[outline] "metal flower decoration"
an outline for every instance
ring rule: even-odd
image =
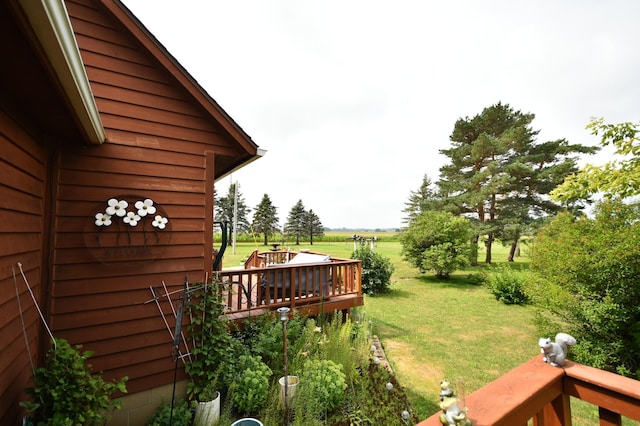
[[[160,229],[165,229],[168,219],[159,215],[156,215],[153,222],[152,223],[153,226]]]
[[[120,217],[124,223],[131,227],[135,227],[147,216],[151,217],[155,216],[152,222],[152,226],[157,229],[161,230],[165,229],[168,222],[168,218],[155,214],[157,210],[153,200],[149,199],[139,200],[134,203],[135,211],[126,211],[130,204],[125,200],[119,200],[116,198],[112,198],[107,201],[106,211],[95,214],[95,225],[99,227],[107,227],[113,224],[113,217]]]
[[[137,211],[138,216],[143,217],[147,215],[147,214],[152,215],[156,213],[156,208],[153,204],[155,203],[150,199],[146,199],[143,201],[138,201],[135,203],[135,207]]]
[[[118,200],[114,198],[110,198],[107,203],[108,205],[106,209],[106,213],[111,216],[117,215],[119,217],[125,216],[127,207],[128,207],[128,202],[124,200]]]
[[[111,216],[105,213],[97,213],[95,216],[95,222],[96,226],[110,226],[112,223]]]

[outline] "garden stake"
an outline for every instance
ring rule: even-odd
[[[277,309],[280,315],[280,319],[282,323],[283,327],[283,347],[284,369],[284,391],[285,413],[285,425],[288,426],[289,424],[289,412],[288,389],[288,366],[287,347],[287,343],[286,324],[288,320],[288,313],[290,308],[286,307],[282,307]]]

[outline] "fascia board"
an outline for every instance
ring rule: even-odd
[[[32,29],[39,41],[60,83],[70,102],[71,106],[91,144],[102,144],[106,139],[105,132],[80,53],[66,8],[63,0],[18,0],[27,18]]]

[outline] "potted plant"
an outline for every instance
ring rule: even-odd
[[[222,301],[221,289],[222,283],[214,281],[210,283],[197,284],[191,292],[187,310],[190,321],[186,328],[194,346],[191,350],[191,356],[185,365],[185,370],[191,379],[187,389],[189,399],[197,403],[194,424],[199,425],[211,424],[218,419],[220,411],[220,392],[217,388],[218,380],[224,365],[231,358],[232,344],[227,320]]]
[[[205,385],[198,395],[195,402],[196,402],[193,426],[207,426],[216,424],[220,416],[220,393],[217,389],[217,380],[213,380]]]
[[[35,386],[26,389],[27,393],[32,397],[32,401],[24,401],[20,403],[32,416],[31,420],[32,424],[64,424],[101,425],[107,422],[111,410],[121,408],[121,401],[117,399],[110,399],[112,395],[119,391],[126,394],[126,386],[127,376],[112,382],[105,381],[101,374],[94,374],[90,365],[85,362],[94,353],[90,351],[80,352],[82,345],[73,346],[63,339],[53,339],[53,345],[46,354],[45,366],[34,370],[32,379]]]

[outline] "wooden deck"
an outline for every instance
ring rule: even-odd
[[[226,284],[223,294],[227,307],[227,314],[230,319],[238,321],[286,306],[304,315],[313,316],[338,310],[347,311],[354,307],[363,305],[363,297],[361,289],[361,261],[331,257],[329,262],[299,264],[286,264],[299,253],[279,251],[262,252],[254,251],[241,269],[227,269],[217,272],[219,280]]]

